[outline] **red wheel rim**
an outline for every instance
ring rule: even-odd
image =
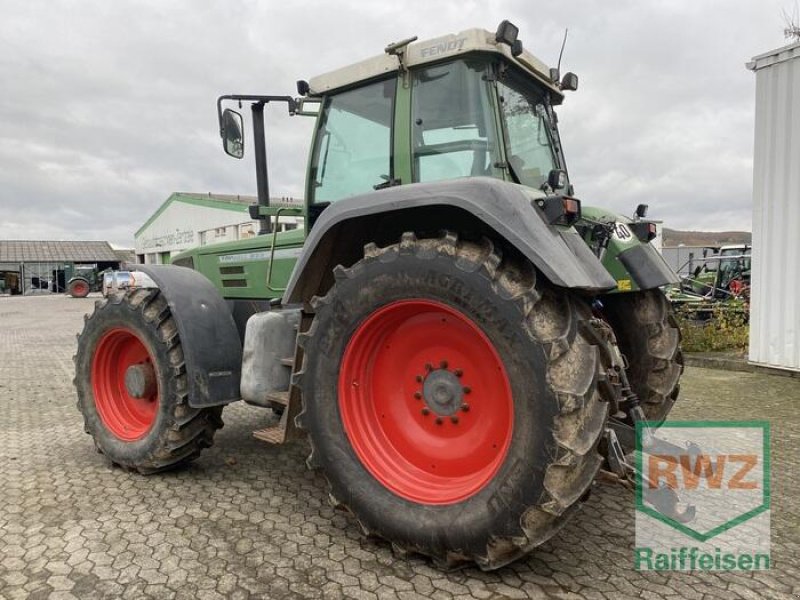
[[[85,283],[81,282],[77,282],[73,284],[73,291],[77,296],[82,296],[88,293],[88,287]]]
[[[104,333],[98,344],[92,360],[92,385],[97,411],[102,421],[109,431],[122,441],[135,441],[145,436],[154,423],[159,405],[159,395],[157,385],[154,391],[140,398],[132,396],[128,391],[125,380],[126,373],[131,366],[144,365],[154,368],[154,361],[148,349],[137,335],[125,328],[117,328]]]
[[[379,482],[400,497],[422,504],[441,505],[459,502],[477,493],[491,481],[504,461],[512,437],[513,407],[511,389],[503,363],[490,340],[476,324],[454,308],[432,300],[414,299],[395,302],[376,310],[358,328],[350,340],[343,356],[338,383],[339,408],[347,436],[360,461]]]

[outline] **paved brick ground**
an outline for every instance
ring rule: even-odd
[[[363,539],[353,521],[328,507],[323,478],[304,469],[304,442],[277,449],[254,440],[249,433],[268,419],[260,410],[239,405],[225,410],[226,427],[219,433],[216,445],[190,467],[175,473],[146,478],[111,468],[84,434],[71,383],[75,334],[94,301],[54,297],[0,298],[0,595],[4,598],[154,598],[343,597],[366,598],[645,598],[797,598],[800,593],[800,532],[797,476],[790,474],[800,468],[799,380],[781,377],[692,369],[686,372],[683,398],[675,418],[772,418],[774,442],[773,571],[756,574],[636,573],[631,566],[634,535],[631,492],[599,482],[585,510],[557,537],[520,562],[490,574],[471,569],[445,574],[421,559],[397,560],[384,542]]]

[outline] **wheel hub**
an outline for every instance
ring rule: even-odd
[[[155,373],[152,365],[146,363],[130,365],[125,371],[124,382],[127,393],[132,397],[137,399],[148,398],[154,395],[157,390]]]
[[[464,391],[458,377],[452,372],[443,368],[431,371],[424,380],[422,394],[427,406],[440,416],[450,416],[460,410],[463,403]]]

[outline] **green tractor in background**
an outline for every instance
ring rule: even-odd
[[[68,264],[64,267],[66,283],[66,293],[73,298],[84,298],[91,292],[95,292],[100,291],[103,278],[103,272],[100,272],[95,264]]]
[[[751,245],[740,244],[704,249],[703,257],[692,271],[690,276],[682,277],[679,284],[667,286],[665,292],[673,307],[678,313],[700,322],[708,321],[721,311],[739,315],[746,321],[749,317],[749,304],[751,277]],[[709,256],[708,250],[712,250],[713,254]],[[687,264],[694,262],[692,257]],[[685,264],[678,271],[684,270]]]
[[[250,212],[263,223],[257,238],[197,248],[174,257],[171,266],[134,265],[105,277],[104,295],[79,337],[76,370],[77,402],[97,446],[113,463],[148,474],[191,461],[212,442],[224,405],[239,400],[276,411],[271,424],[253,435],[272,444],[306,436],[311,449],[307,465],[324,471],[334,504],[348,508],[365,531],[388,539],[396,550],[426,554],[445,567],[472,562],[491,570],[514,560],[554,535],[585,499],[601,465],[625,475],[636,421],[662,422],[677,398],[682,366],[679,331],[661,287],[678,279],[649,242],[656,234],[643,205],[632,219],[580,204],[569,181],[554,108],[577,86],[577,76],[550,69],[523,48],[516,27],[504,20],[495,32],[475,29],[420,42],[413,38],[389,45],[384,54],[298,84],[298,97],[231,95],[218,99],[218,116],[225,152],[241,159],[245,144],[242,115],[224,106],[230,102],[250,104],[259,203]],[[269,205],[263,107],[281,103],[294,116],[316,119],[303,208]],[[305,217],[304,229],[280,233],[270,225],[285,214]]]

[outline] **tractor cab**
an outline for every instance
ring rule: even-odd
[[[471,177],[489,177],[515,183],[543,192],[570,191],[553,106],[562,103],[564,90],[577,89],[577,77],[570,72],[560,81],[557,69],[549,69],[521,46],[516,27],[504,20],[495,32],[473,29],[422,42],[412,38],[387,46],[384,54],[305,81],[298,81],[299,98],[271,96],[225,96],[219,100],[248,100],[252,102],[257,169],[260,180],[266,181],[266,159],[263,147],[263,104],[270,102],[287,102],[290,114],[317,116],[306,180],[306,198],[312,226],[316,216],[332,202],[394,186]],[[243,146],[242,117],[227,108],[218,112],[225,152],[240,159]],[[317,111],[307,108],[318,103]],[[268,199],[259,202],[266,207]]]
[[[398,74],[326,96],[323,102],[314,141],[306,191],[310,203],[318,204],[397,185],[466,177],[487,176],[549,191],[565,182],[562,172],[566,170],[552,106],[561,96],[498,53],[476,51],[441,62],[420,65]],[[552,171],[559,172],[553,180]]]

